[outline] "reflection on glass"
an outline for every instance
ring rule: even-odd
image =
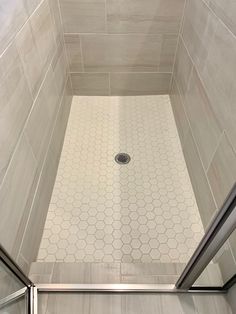
[[[27,312],[27,303],[26,296],[24,296],[20,298],[11,303],[10,303],[5,306],[0,307],[0,314],[26,314]]]
[[[223,246],[218,252],[195,283],[195,286],[222,286],[230,280],[236,273],[236,229]]]
[[[0,299],[2,299],[11,294],[24,287],[24,284],[19,281],[17,277],[11,272],[10,271],[0,259]]]

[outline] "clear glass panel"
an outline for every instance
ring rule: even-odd
[[[2,260],[0,260],[0,299],[2,299],[11,294],[19,290],[20,289],[25,287],[23,283],[8,269]]]
[[[0,314],[24,314],[28,313],[27,308],[27,299],[26,295],[25,295],[14,301],[10,303],[5,306],[0,307]]]
[[[215,256],[195,283],[195,286],[201,285],[202,286],[218,286],[222,287],[225,284],[236,274],[236,229],[231,235],[227,241]]]

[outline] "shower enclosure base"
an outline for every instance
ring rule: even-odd
[[[186,166],[179,139],[169,98],[166,94],[161,96],[95,97],[88,96],[74,97],[66,133],[65,140],[38,257],[38,262],[145,263],[186,263],[197,246],[203,234],[203,228]],[[114,157],[119,153],[128,153],[132,159],[126,164],[118,164]]]

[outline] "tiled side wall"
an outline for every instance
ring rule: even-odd
[[[171,100],[187,164],[204,226],[207,226],[213,214],[220,208],[236,179],[236,108],[235,104],[236,94],[236,82],[235,78],[236,68],[236,6],[233,2],[214,0],[187,0],[185,10],[183,27],[180,35],[174,71],[171,93]],[[230,238],[229,243],[217,258],[222,266],[224,278],[228,278],[229,265],[236,265],[236,238],[236,232]]]
[[[12,0],[5,1],[0,10],[0,135],[0,242],[15,259],[27,270],[30,263],[35,259],[40,242],[51,193],[55,177],[71,101],[71,90],[68,79],[68,70],[58,5],[57,0]]]
[[[81,95],[124,95],[165,94],[169,92],[170,82],[177,42],[185,0],[90,0],[59,0],[60,4],[66,43],[74,94]]]

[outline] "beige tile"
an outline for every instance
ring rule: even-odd
[[[236,69],[235,57],[236,51],[236,42],[235,37],[202,1],[189,1],[187,7],[185,23],[183,33],[184,40],[198,71],[207,92],[209,100],[213,104],[212,107],[223,129],[225,128],[234,148],[236,148],[236,134],[235,121],[236,109],[235,105],[236,91],[236,82],[234,78]]]
[[[183,0],[160,0],[156,1],[154,0],[140,1],[130,0],[126,1],[122,0],[107,0],[107,7],[108,31],[110,33],[134,33],[161,34],[172,33],[170,34],[178,33],[183,10],[184,2]]]
[[[50,138],[51,133],[56,112],[59,105],[58,90],[55,84],[55,81],[52,69],[50,67],[47,75],[37,98],[35,102],[26,126],[26,133],[28,137],[34,153],[38,161],[40,170],[47,149]]]
[[[183,147],[186,139],[186,137],[189,132],[189,123],[186,115],[184,106],[179,91],[178,87],[174,78],[173,78],[171,91],[170,92],[170,98],[175,119],[175,120],[179,134],[180,139]]]
[[[82,52],[84,60],[84,67],[86,72],[123,72],[121,71],[130,72],[157,72],[158,67],[162,50],[162,36],[158,35],[139,35],[135,34],[123,35],[99,35],[99,34],[81,35],[82,45]]]
[[[87,313],[91,313],[90,304],[90,295],[86,294],[79,294],[58,293],[54,294],[49,294],[47,298],[45,298],[46,294],[43,294],[39,300],[39,307],[43,310],[45,310],[45,314],[57,313],[58,314],[68,314]],[[39,314],[43,314],[41,313],[39,312]]]
[[[132,284],[175,284],[177,281],[179,277],[180,276],[173,276],[175,275],[169,276],[171,275],[157,276],[152,276],[138,275],[136,276],[122,276],[121,279],[121,283]]]
[[[113,283],[120,283],[120,263],[55,263],[55,265],[53,273],[52,282],[57,283],[85,283],[83,284],[90,283],[98,284]]]
[[[121,273],[122,275],[135,276],[139,275],[140,276],[142,275],[147,276],[170,275],[174,275],[181,274],[185,266],[185,264],[171,263],[122,263],[121,266]]]
[[[20,222],[24,213],[25,207],[32,183],[33,183],[34,177],[36,170],[37,164],[32,152],[31,148],[25,136],[23,136],[18,144],[14,155],[5,177],[0,189],[0,211],[2,217],[0,221],[0,231],[1,243],[10,254],[13,248]]]
[[[158,65],[158,71],[161,72],[171,72],[173,71],[174,59],[176,51],[177,41],[177,36],[175,35],[163,35],[162,38],[162,43],[161,52]]]
[[[116,314],[122,314],[122,310],[121,305],[123,300],[122,299],[122,295],[120,294],[116,294],[98,295],[94,294],[90,296],[90,313],[93,314],[101,313],[106,314],[111,314],[109,313]]]
[[[64,134],[70,108],[71,97],[68,89],[65,89],[61,105],[61,108],[57,117],[52,139],[51,138],[50,146],[40,178],[34,200],[29,217],[29,219],[24,236],[22,240],[22,246],[21,253],[24,257],[30,263],[36,260],[38,250],[42,236],[44,226],[46,218],[48,207],[50,200],[58,165],[61,150],[64,138]],[[35,227],[35,221],[37,221],[37,230]]]
[[[62,45],[58,46],[55,54],[52,61],[52,69],[54,76],[55,84],[57,88],[58,98],[61,99],[65,86],[67,80],[68,74],[68,66],[66,56],[66,52],[64,46],[65,45],[60,44]],[[53,88],[52,91],[50,92],[53,92]]]
[[[23,0],[25,8],[26,8],[26,12],[28,13],[28,16],[30,16],[39,4],[40,2],[40,0]]]
[[[231,248],[230,243],[228,240],[223,246],[220,251],[220,256],[217,256],[216,258],[216,262],[218,263],[221,273],[222,279],[224,284],[226,283],[235,275],[236,271],[236,264]]]
[[[230,0],[226,2],[219,0],[207,0],[207,2],[209,5],[209,6],[215,13],[226,25],[234,34],[235,36],[236,34],[236,22],[235,24],[236,16],[236,3],[234,0]]]
[[[200,215],[205,229],[207,227],[216,211],[216,205],[213,198],[207,178],[205,173],[194,141],[191,132],[189,132],[183,149],[192,184],[198,206]]]
[[[218,207],[221,207],[223,203],[234,184],[236,180],[236,155],[226,135],[224,134],[218,147],[211,164],[208,171],[208,175],[209,179],[212,189],[214,195],[217,202]]]
[[[189,119],[194,138],[195,138],[204,167],[207,170],[219,142],[220,137],[222,133],[219,123],[212,109],[212,105],[209,101],[206,91],[203,86],[195,69],[193,69],[191,76],[189,80],[189,86],[186,92],[185,103],[185,107],[187,115]]]
[[[110,80],[111,78],[111,95],[147,95],[166,94],[169,92],[169,88],[171,76],[171,74],[159,73],[111,73]]]
[[[14,149],[33,102],[32,98],[24,73],[23,67],[16,48],[13,43],[6,51],[4,55],[0,59],[0,100],[1,98],[0,107],[0,156],[1,154],[0,163],[0,185],[5,173]]]
[[[48,4],[48,1],[43,1],[40,6],[34,13],[31,17],[30,20],[30,24],[31,22],[33,32],[37,47],[41,57],[42,63],[45,68],[44,70],[46,71],[49,65],[56,50],[56,45],[53,33],[53,24],[50,11],[50,8]]]
[[[109,95],[109,74],[107,73],[72,73],[71,76],[72,83],[73,89],[75,95]]]
[[[94,33],[92,32],[98,33],[105,32],[105,1],[103,0],[60,0],[62,19],[65,33]]]
[[[228,314],[233,314],[230,309],[226,299],[224,295],[219,295],[218,297],[215,295],[210,295],[206,296],[200,295],[194,295],[193,297],[195,306],[197,311],[197,313],[206,314],[213,312],[217,314],[225,313]]]
[[[180,38],[175,62],[174,71],[174,76],[179,89],[180,94],[182,97],[184,99],[188,85],[189,80],[192,70],[193,66],[190,58],[181,38]]]
[[[28,21],[24,26],[21,31],[16,38],[16,45],[23,64],[24,70],[33,98],[35,98],[39,89],[41,83],[43,78],[42,67],[43,65],[41,61],[40,56],[38,49],[36,45],[36,41],[34,35],[32,31],[31,25]]]
[[[6,48],[24,23],[27,19],[27,13],[24,4],[24,0],[3,0],[2,2],[1,0],[0,19],[1,26],[0,35],[0,56]]]
[[[186,6],[182,36],[189,52],[198,70],[203,68],[207,63],[208,57],[209,48],[211,44],[215,34],[217,25],[217,19],[209,10],[203,1],[187,1]]]
[[[60,15],[59,1],[55,0],[48,0],[49,2],[50,9],[52,20],[54,37],[58,46],[60,46],[63,42],[63,28]]]
[[[82,58],[81,53],[81,47],[80,38],[78,34],[73,35],[69,34],[65,34],[65,41],[68,59],[70,72],[82,72],[83,70]]]
[[[122,297],[122,313],[133,314],[143,314],[147,313],[164,314],[177,314],[182,313],[180,302],[177,295],[159,294],[127,294]]]

